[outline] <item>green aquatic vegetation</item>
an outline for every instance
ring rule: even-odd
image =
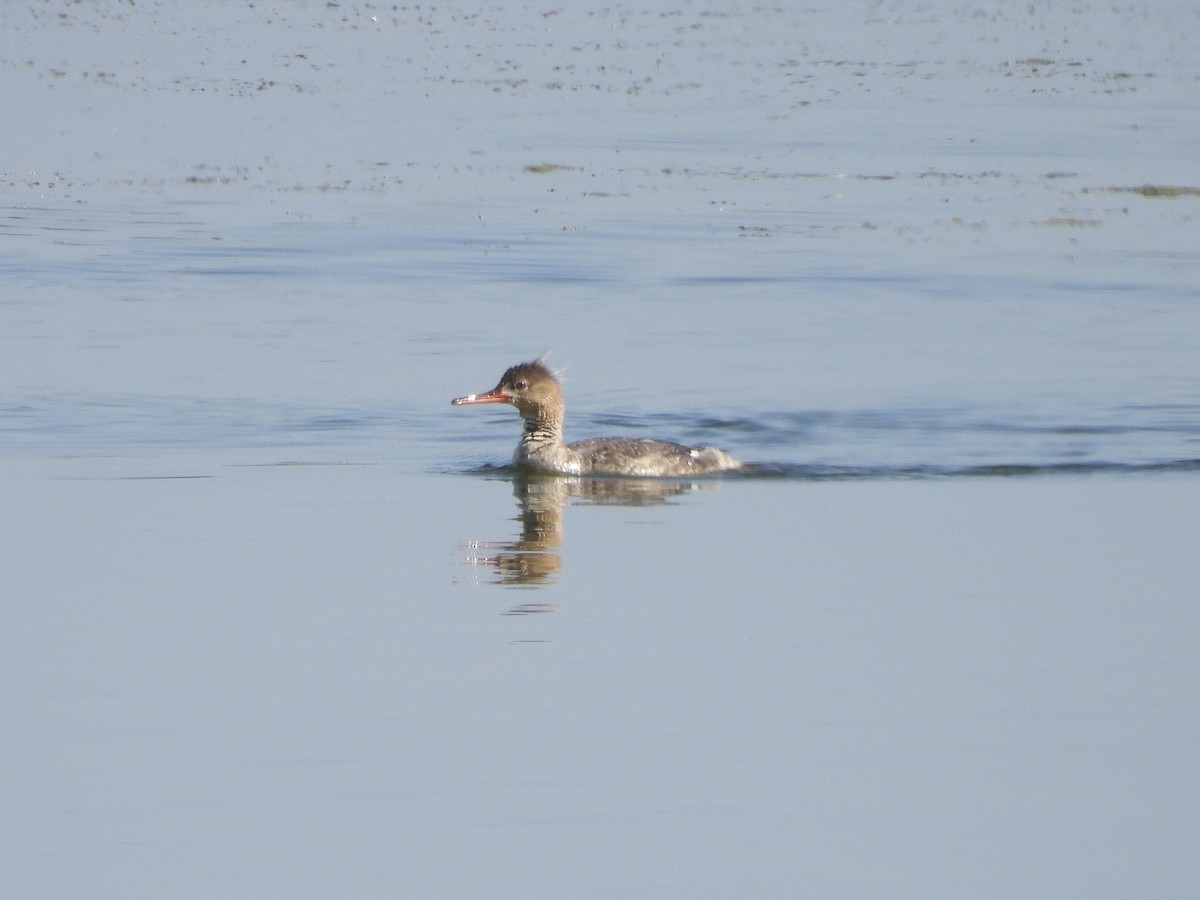
[[[1190,186],[1178,186],[1145,184],[1140,186],[1130,187],[1114,187],[1109,190],[1117,192],[1128,192],[1140,194],[1146,197],[1168,197],[1191,196],[1200,196],[1200,187]]]
[[[1034,224],[1039,224],[1053,226],[1082,227],[1098,227],[1102,225],[1102,221],[1094,219],[1081,219],[1073,217],[1053,217]]]

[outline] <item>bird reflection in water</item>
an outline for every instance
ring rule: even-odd
[[[515,540],[504,542],[477,541],[464,543],[468,566],[493,570],[493,583],[508,586],[537,587],[556,583],[563,565],[561,551],[564,535],[564,509],[569,505],[606,505],[643,507],[659,505],[701,486],[697,481],[684,480],[632,478],[586,478],[522,472],[512,475],[513,492],[519,506],[520,536]],[[516,607],[510,614],[548,611],[553,605],[532,603]]]

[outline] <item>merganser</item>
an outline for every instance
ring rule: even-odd
[[[713,447],[692,448],[663,440],[620,438],[596,438],[565,444],[562,435],[565,404],[559,383],[554,374],[539,360],[515,365],[507,370],[496,387],[487,393],[467,395],[450,401],[456,406],[491,403],[508,403],[515,406],[524,421],[524,431],[513,456],[513,465],[538,471],[569,475],[660,477],[690,476],[739,469],[743,464],[724,451]]]

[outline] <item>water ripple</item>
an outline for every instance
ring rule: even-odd
[[[1200,407],[1164,404],[1098,410],[1086,417],[1060,419],[1044,412],[974,411],[952,408],[766,411],[725,416],[689,413],[580,415],[568,438],[613,435],[666,438],[693,446],[718,445],[752,465],[737,477],[825,480],[1190,472],[1200,469]],[[504,415],[491,419],[453,417],[426,408],[324,407],[316,405],[130,396],[68,397],[46,395],[0,406],[0,445],[5,455],[32,453],[63,457],[146,453],[294,448],[319,449],[343,459],[395,459],[428,470],[508,474],[505,465],[519,434],[519,422]]]

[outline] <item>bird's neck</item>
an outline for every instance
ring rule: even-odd
[[[524,428],[520,444],[530,452],[536,452],[563,444],[562,429],[562,416],[560,411],[548,411],[540,410],[524,419]]]

